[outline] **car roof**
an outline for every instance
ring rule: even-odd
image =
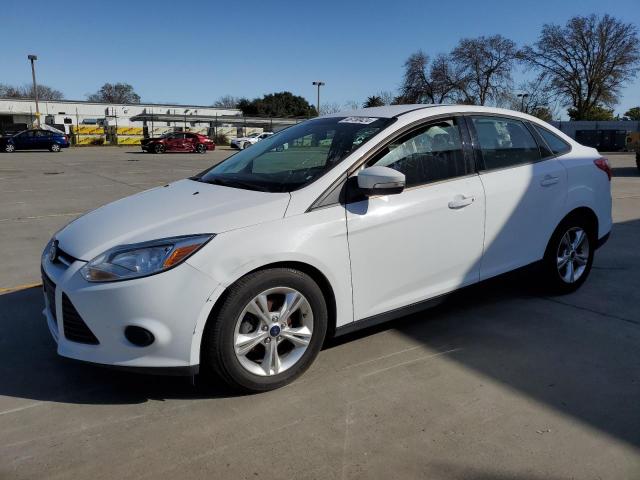
[[[357,116],[366,117],[389,118],[398,117],[411,112],[423,111],[426,116],[431,115],[429,111],[433,110],[433,114],[450,113],[460,113],[471,112],[480,113],[484,112],[488,113],[510,115],[525,118],[532,118],[534,117],[516,111],[492,107],[473,105],[449,104],[409,104],[405,105],[390,105],[378,107],[363,108],[352,110],[347,110],[324,116],[327,117],[342,117]]]

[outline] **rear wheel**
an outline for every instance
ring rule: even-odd
[[[195,149],[197,153],[206,153],[207,150],[206,145],[202,144],[197,144]]]
[[[545,285],[552,293],[561,294],[571,293],[579,288],[586,280],[590,272],[594,257],[594,250],[596,242],[596,233],[590,225],[583,219],[576,217],[565,220],[555,231],[549,243],[543,262],[543,270]]]
[[[4,148],[4,151],[8,153],[13,153],[15,150],[15,145],[10,143],[7,143]]]
[[[161,154],[165,152],[165,146],[162,144],[158,143],[153,146],[153,152],[157,154]]]
[[[60,152],[61,150],[60,144],[54,143],[49,148],[51,152]]]
[[[213,370],[231,386],[247,391],[266,391],[286,385],[302,374],[311,364],[320,350],[327,330],[327,310],[325,300],[319,287],[308,275],[293,269],[278,268],[252,273],[238,281],[228,291],[204,332],[201,363],[204,370]]]

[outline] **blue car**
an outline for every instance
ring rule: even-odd
[[[0,138],[0,150],[9,153],[19,150],[47,149],[53,152],[59,152],[62,148],[66,148],[70,146],[67,136],[64,134],[42,129],[29,129],[18,133],[12,136]]]

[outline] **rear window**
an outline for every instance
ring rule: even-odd
[[[533,124],[533,125],[536,130],[542,137],[549,148],[554,155],[561,155],[570,151],[571,147],[566,142],[556,135],[552,133],[548,130],[540,126]]]

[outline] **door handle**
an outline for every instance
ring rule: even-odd
[[[448,203],[448,207],[451,209],[460,209],[472,204],[475,200],[475,197],[472,196],[456,195],[453,200]]]
[[[541,180],[540,185],[543,186],[550,186],[558,183],[559,181],[559,176],[545,175],[545,177]]]

